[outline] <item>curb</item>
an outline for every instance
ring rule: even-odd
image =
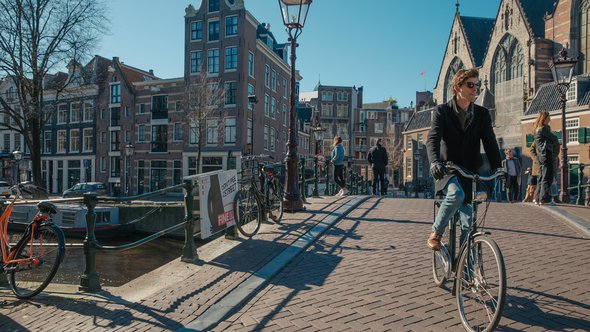
[[[370,198],[369,196],[360,196],[352,199],[343,205],[307,232],[300,237],[292,244],[230,292],[209,308],[195,320],[176,331],[181,332],[205,331],[214,327],[230,314],[243,303],[249,299],[253,293],[264,285],[290,262],[294,258],[316,240],[329,228],[336,223],[366,200]]]
[[[590,222],[584,219],[559,208],[559,206],[553,206],[543,205],[542,207],[547,211],[554,215],[559,217],[570,223],[573,226],[583,232],[586,236],[590,237]]]

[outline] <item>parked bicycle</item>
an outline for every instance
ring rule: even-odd
[[[37,204],[38,211],[31,222],[26,227],[24,232],[16,243],[11,245],[8,233],[8,227],[15,201],[20,197],[21,193],[27,191],[22,184],[17,184],[10,189],[15,193],[13,199],[8,202],[4,201],[1,203],[6,206],[0,218],[0,245],[2,253],[0,264],[0,272],[7,275],[9,286],[18,298],[30,298],[44,290],[54,277],[65,254],[65,238],[62,230],[56,225],[52,223],[51,217],[59,211],[52,202],[42,201]]]
[[[456,298],[462,324],[467,331],[493,331],[497,326],[501,318],[506,296],[506,272],[502,254],[497,244],[490,236],[490,231],[484,231],[485,217],[490,203],[487,196],[487,191],[477,192],[478,183],[485,189],[485,181],[490,181],[505,175],[505,171],[501,169],[491,176],[482,176],[468,171],[457,165],[447,162],[447,168],[452,172],[472,181],[472,222],[457,253],[456,246],[457,242],[456,226],[460,219],[459,212],[454,215],[449,225],[449,229],[445,236],[441,249],[433,252],[432,266],[434,281],[437,286],[442,287],[448,279],[454,276],[454,281],[452,293]],[[485,203],[485,209],[480,219],[478,219],[478,207],[481,203]],[[442,200],[438,198],[435,202],[435,217],[437,207],[440,207]]]
[[[270,219],[279,224],[284,212],[283,191],[283,187],[278,179],[275,175],[275,168],[270,164],[264,164],[260,162],[261,159],[272,158],[272,156],[261,154],[242,157],[242,176],[241,185],[234,199],[234,209],[236,225],[240,233],[247,237],[252,237],[259,231],[261,223],[265,218],[267,214]]]

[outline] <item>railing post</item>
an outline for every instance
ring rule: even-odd
[[[99,276],[96,270],[96,253],[98,249],[97,241],[95,235],[96,217],[95,208],[98,202],[97,193],[84,193],[84,203],[87,207],[86,220],[86,228],[87,230],[85,239],[83,245],[85,257],[85,271],[81,278],[80,283],[79,290],[86,292],[96,292],[101,290]]]
[[[357,195],[357,178],[355,173],[353,172],[351,172],[351,190],[353,195]]]
[[[327,158],[326,157],[325,166],[326,171],[325,188],[324,195],[327,196],[331,195],[330,194],[330,160]]]
[[[305,157],[302,156],[300,159],[300,181],[301,179],[300,188],[300,192],[302,201],[305,202],[306,200],[306,190],[307,188],[305,180],[306,180],[305,171]]]
[[[312,195],[314,197],[319,197],[319,188],[318,190],[319,182],[319,160],[317,156],[315,157],[314,158],[314,189]]]
[[[185,238],[185,242],[182,251],[181,262],[192,262],[198,258],[196,251],[196,247],[194,241],[194,228],[193,205],[194,200],[193,191],[194,188],[192,179],[184,179],[184,196],[185,216],[184,220]]]
[[[584,205],[584,201],[582,197],[582,189],[583,173],[585,165],[583,164],[579,164],[578,175],[578,182],[577,191],[578,193],[576,205]]]

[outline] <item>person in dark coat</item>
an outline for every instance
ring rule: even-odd
[[[459,210],[461,218],[461,242],[464,237],[471,223],[471,189],[471,181],[446,171],[445,163],[449,161],[459,165],[476,174],[483,163],[480,152],[482,143],[492,170],[501,167],[501,157],[489,112],[486,108],[474,104],[480,84],[478,69],[473,69],[461,69],[455,75],[451,83],[454,97],[447,103],[440,105],[433,111],[431,126],[427,140],[427,151],[430,164],[430,171],[435,181],[435,192],[442,191],[445,195],[432,228],[432,232],[427,241],[428,246],[435,251],[440,249],[442,236],[452,216]]]
[[[382,145],[382,139],[378,138],[376,144],[376,145],[369,150],[367,161],[372,165],[373,177],[372,184],[373,194],[378,196],[377,187],[377,181],[380,185],[380,195],[386,195],[385,176],[385,171],[388,164],[388,155],[386,149]]]
[[[559,142],[556,136],[552,133],[549,125],[550,121],[550,114],[546,111],[542,111],[538,115],[534,125],[535,134],[534,135],[534,139],[536,147],[536,153],[540,168],[540,174],[538,182],[538,193],[537,204],[541,205],[552,202],[551,192],[550,190],[555,174],[556,168],[555,162],[558,158],[559,150],[555,148],[559,146]]]
[[[508,147],[505,151],[506,158],[502,162],[502,167],[506,169],[507,174],[506,183],[505,187],[506,191],[507,200],[511,203],[516,202],[519,198],[519,191],[521,183],[521,165],[519,161],[515,158],[513,153],[511,149]]]

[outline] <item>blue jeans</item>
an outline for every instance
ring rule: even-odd
[[[459,182],[458,178],[454,175],[448,182],[443,191],[445,195],[444,199],[441,203],[440,208],[435,218],[435,221],[432,228],[434,232],[440,235],[443,235],[451,219],[458,210],[460,213],[461,235],[460,244],[462,244],[472,221],[472,208],[471,204],[464,203],[465,195],[464,191]]]

